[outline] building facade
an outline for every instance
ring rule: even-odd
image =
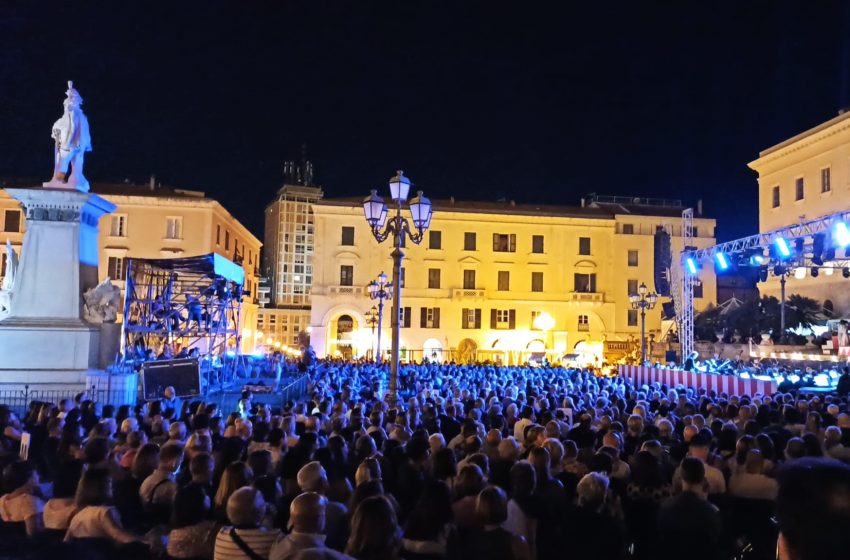
[[[256,290],[258,285],[261,242],[218,202],[205,196],[203,192],[157,186],[153,182],[147,185],[92,183],[91,190],[117,205],[115,212],[103,217],[99,225],[99,279],[109,276],[123,290],[128,258],[176,258],[216,253],[243,265],[246,280],[245,288],[250,295],[244,298],[241,309],[241,329],[255,330],[257,318]],[[19,254],[26,225],[20,206],[4,190],[0,190],[0,213],[3,219],[0,230],[11,242]],[[1,273],[5,275],[5,253]],[[243,349],[249,349],[248,341],[243,341]]]
[[[681,206],[671,205],[604,203],[593,199],[582,207],[564,207],[448,201],[435,202],[431,226],[421,245],[406,244],[402,275],[401,344],[403,359],[490,360],[505,363],[521,363],[533,356],[547,355],[550,359],[600,348],[604,342],[639,338],[640,322],[638,312],[630,308],[629,297],[642,282],[654,290],[654,234],[660,226],[671,231],[673,255],[681,251]],[[359,199],[324,199],[313,204],[315,235],[310,320],[311,342],[318,355],[364,356],[371,353],[376,340],[364,317],[373,304],[365,286],[384,270],[391,277],[390,241],[378,245],[368,228]],[[716,285],[713,274],[706,271],[696,292],[696,310],[715,302]],[[714,219],[695,218],[695,243],[701,248],[714,244]],[[647,312],[647,333],[661,335],[661,307]],[[383,320],[382,349],[389,349],[390,305],[387,301]]]
[[[766,232],[838,212],[850,210],[850,112],[845,112],[830,120],[761,152],[758,159],[748,165],[758,173],[759,205],[759,232]],[[835,271],[826,264],[816,279],[804,268],[805,276],[798,278],[793,275],[787,279],[786,292],[814,298],[840,315],[850,312],[850,291],[843,289],[848,283],[839,270]],[[759,284],[759,291],[764,295],[780,297],[779,278],[772,276],[766,282]]]
[[[266,346],[269,342],[279,348],[285,345],[296,345],[298,333],[307,328],[310,320],[310,296],[313,277],[315,236],[313,206],[323,195],[321,188],[307,185],[286,184],[278,192],[274,200],[265,209],[265,232],[263,258],[263,271],[268,280],[270,305],[259,310],[258,325],[253,337]]]

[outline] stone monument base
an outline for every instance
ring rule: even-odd
[[[100,333],[100,327],[89,325],[78,319],[46,319],[9,317],[0,322],[0,390],[22,390],[26,384],[30,389],[63,391],[82,390],[86,387],[86,376],[97,370]]]

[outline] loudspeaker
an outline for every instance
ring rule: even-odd
[[[193,359],[182,359],[178,360],[149,361],[143,364],[141,374],[142,392],[144,400],[162,399],[165,388],[169,386],[174,387],[176,395],[180,397],[201,395],[200,382],[200,372],[198,360]]]
[[[654,237],[654,274],[655,292],[661,296],[670,296],[670,281],[668,275],[668,271],[671,267],[672,259],[670,239],[670,235],[663,228],[656,230]]]
[[[677,351],[673,350],[667,350],[665,353],[665,363],[678,363]]]

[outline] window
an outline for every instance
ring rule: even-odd
[[[509,271],[498,271],[498,291],[509,291],[510,287],[510,275]]]
[[[225,249],[226,251],[230,249],[230,236],[229,231],[226,230],[225,233]]]
[[[440,308],[424,308],[420,308],[420,328],[440,328]]]
[[[4,232],[20,232],[21,220],[21,212],[18,210],[5,210],[4,227]]]
[[[166,217],[166,232],[165,239],[171,239],[178,240],[182,238],[182,217]]]
[[[591,255],[591,247],[590,242],[591,242],[590,238],[586,237],[579,237],[579,255],[584,255],[588,256]]]
[[[772,208],[776,208],[780,206],[780,186],[774,186],[772,190]]]
[[[464,250],[469,251],[473,251],[477,250],[476,245],[477,245],[476,241],[477,241],[475,232],[464,232]]]
[[[622,233],[631,235],[634,234],[634,224],[623,224],[622,229]]]
[[[589,317],[586,315],[578,315],[578,321],[577,330],[580,332],[589,332]]]
[[[574,276],[574,292],[583,293],[596,293],[596,274],[594,273],[589,274],[575,273]]]
[[[699,230],[697,226],[693,226],[692,229],[692,236],[696,238],[697,237],[699,237]]]
[[[464,308],[462,311],[462,329],[481,329],[481,309]]]
[[[491,329],[515,329],[515,309],[491,309],[490,325]]]
[[[639,262],[638,255],[638,250],[628,250],[628,267],[637,267]]]
[[[221,232],[221,226],[219,223],[216,227],[216,244],[219,245],[220,245]]]
[[[7,261],[7,255],[5,252],[1,253],[0,254],[0,278],[1,278],[5,277],[6,273]]]
[[[124,259],[120,257],[115,257],[109,256],[107,264],[107,273],[110,278],[116,280],[124,280],[125,278]]]
[[[542,330],[536,327],[536,322],[537,318],[541,315],[542,311],[531,311],[531,330]]]
[[[429,249],[433,249],[438,250],[442,248],[441,237],[441,231],[429,231]]]
[[[831,191],[831,172],[829,167],[821,169],[821,192],[824,193]]]
[[[638,315],[637,310],[628,310],[628,317],[627,315],[628,326],[632,327],[636,327],[638,324]]]
[[[543,272],[532,272],[531,279],[531,292],[543,292]]]
[[[440,269],[430,268],[432,269],[428,269],[428,288],[433,289],[440,289],[440,281],[441,273]]]
[[[497,234],[493,234],[493,252],[515,252],[516,234]]]
[[[636,279],[628,279],[627,284],[628,284],[627,291],[628,295],[637,294],[638,292],[638,280]]]
[[[411,324],[411,307],[403,307],[399,309],[400,316],[399,317],[399,323],[401,328],[410,328]]]
[[[405,287],[405,280],[406,276],[405,271],[405,267],[401,267],[400,270],[400,287]]]
[[[701,282],[696,282],[693,287],[693,297],[696,298],[703,298],[703,283]]]
[[[353,265],[340,265],[340,286],[353,286]]]
[[[127,236],[126,223],[127,225],[127,219],[126,215],[111,215],[110,218],[110,231],[109,235],[112,237],[122,237],[122,238]]]
[[[804,199],[805,192],[804,191],[804,180],[801,176],[795,180],[795,200],[799,201]]]
[[[544,253],[544,235],[532,235],[532,253],[540,254]]]
[[[341,245],[346,246],[354,246],[354,227],[350,226],[343,226],[341,229]]]
[[[463,289],[476,289],[476,270],[463,270]]]

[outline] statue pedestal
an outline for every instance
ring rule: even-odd
[[[115,205],[97,195],[64,189],[5,189],[24,209],[27,227],[23,242],[20,261],[11,298],[9,315],[0,322],[0,390],[15,390],[27,385],[33,390],[82,390],[85,386],[86,376],[98,368],[100,327],[82,320],[82,293],[98,283],[98,219],[115,210]]]

